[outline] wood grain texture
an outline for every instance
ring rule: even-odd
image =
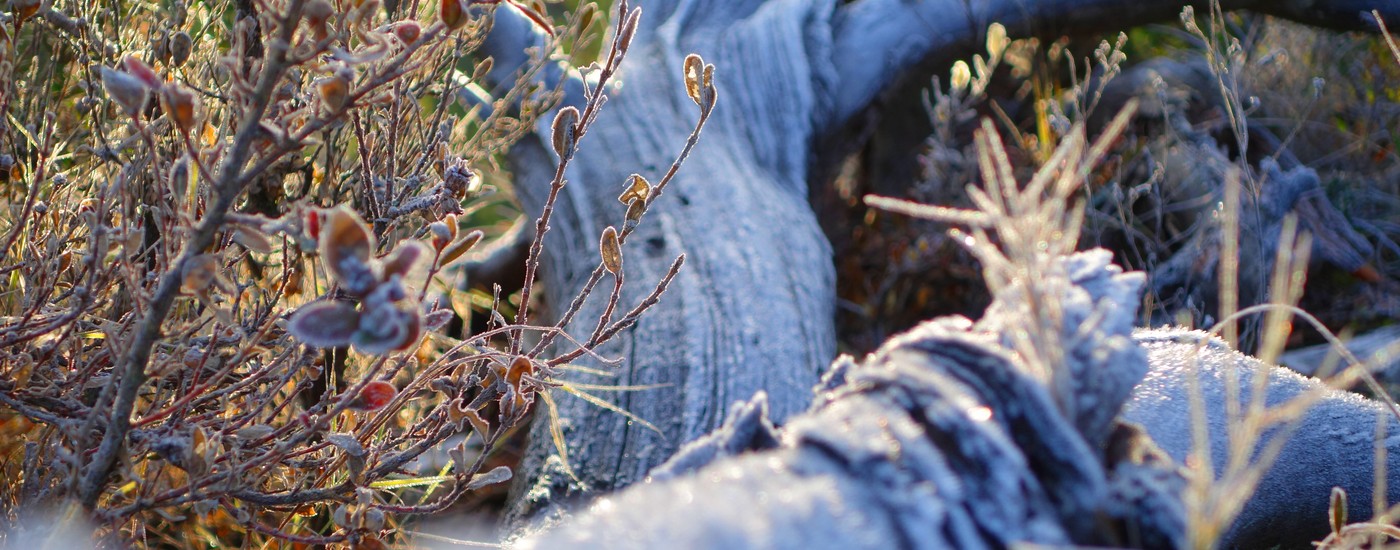
[[[1034,1],[864,0],[848,3],[802,0],[660,0],[637,2],[645,11],[641,28],[619,76],[621,83],[581,146],[545,242],[544,279],[547,305],[558,310],[567,305],[598,261],[597,238],[606,225],[622,226],[623,208],[616,199],[632,171],[656,180],[678,152],[699,113],[683,91],[681,68],[685,54],[698,53],[715,66],[720,102],[691,159],[624,248],[628,283],[620,307],[629,308],[645,295],[679,253],[688,261],[672,289],[640,323],[600,351],[625,360],[606,377],[569,374],[569,379],[594,384],[665,385],[655,390],[603,393],[602,397],[657,425],[662,433],[652,432],[618,415],[562,394],[558,398],[570,460],[580,482],[569,479],[558,466],[545,422],[535,422],[529,452],[518,473],[512,496],[512,518],[525,519],[550,506],[635,483],[687,442],[720,427],[730,406],[765,391],[772,418],[780,422],[807,408],[811,389],[834,354],[834,272],[830,249],[806,200],[814,142],[860,110],[908,69],[980,46],[987,23],[1001,21],[1016,35],[1108,28],[1175,18],[1185,2],[1136,2],[1125,0]],[[535,133],[513,149],[509,157],[520,199],[530,217],[539,215],[556,160],[550,149],[547,116]],[[1353,9],[1378,6],[1393,15],[1400,10],[1393,2],[1347,2],[1343,9],[1317,8],[1303,0],[1283,3],[1227,2],[1232,7],[1253,7],[1303,19],[1320,17],[1330,25],[1365,27]],[[602,291],[585,306],[571,332],[586,336],[603,307]],[[530,43],[529,29],[515,36],[494,37],[488,46],[504,50]],[[1090,415],[1075,421],[1107,430],[1105,419]],[[579,102],[579,82],[569,82],[569,102]],[[812,502],[824,502],[834,487],[815,491]],[[569,78],[565,73],[549,72],[545,80]]]

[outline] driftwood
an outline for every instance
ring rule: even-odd
[[[665,385],[655,390],[607,393],[604,397],[661,428],[656,433],[598,407],[562,396],[559,411],[576,481],[562,474],[544,422],[538,422],[512,496],[515,518],[528,518],[579,495],[584,497],[637,482],[688,442],[719,428],[733,404],[765,392],[770,418],[781,423],[809,407],[811,393],[835,352],[833,321],[834,277],[830,249],[806,200],[812,166],[832,161],[815,157],[814,145],[863,110],[908,69],[954,58],[982,41],[987,24],[998,20],[1016,36],[1121,27],[1175,17],[1185,2],[1132,2],[1124,0],[1013,2],[866,0],[851,2],[792,0],[673,1],[640,2],[646,11],[620,76],[623,82],[586,138],[571,169],[545,245],[547,302],[562,309],[596,263],[598,235],[608,225],[622,225],[623,210],[616,200],[630,172],[653,178],[668,168],[697,117],[681,83],[682,59],[694,51],[718,67],[719,105],[691,159],[640,227],[627,251],[628,284],[622,304],[636,304],[681,252],[687,264],[668,294],[637,326],[600,351],[625,360],[612,376],[575,378],[593,384]],[[1290,2],[1226,1],[1226,9],[1249,8],[1333,27],[1370,30],[1368,9],[1381,8],[1385,17],[1400,17],[1400,7],[1386,1],[1314,1]],[[520,198],[530,216],[539,214],[555,163],[547,120],[509,154]],[[538,32],[508,4],[502,2],[488,48],[497,55],[494,78],[507,81],[524,60],[518,52],[540,40]],[[604,304],[588,303],[576,328],[592,325]],[[892,368],[890,385],[918,386],[918,380],[900,381],[901,368]],[[566,82],[567,101],[580,101],[579,85]],[[860,401],[871,415],[884,396]],[[735,502],[716,503],[716,512],[734,513]],[[568,79],[566,71],[553,70],[545,78]],[[835,487],[808,497],[836,497]],[[933,406],[932,395],[910,392]],[[808,523],[811,534],[827,526]],[[1104,469],[1098,461],[1077,466]],[[818,451],[786,451],[805,456]]]

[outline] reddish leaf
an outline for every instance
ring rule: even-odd
[[[397,389],[389,382],[375,380],[368,383],[360,392],[349,405],[352,409],[369,411],[381,408],[389,404],[397,393]]]

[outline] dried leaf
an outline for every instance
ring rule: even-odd
[[[126,73],[139,79],[150,89],[159,89],[165,82],[157,72],[141,59],[132,55],[128,55],[123,58],[122,62],[123,68]]]
[[[644,202],[649,199],[652,191],[652,186],[644,177],[638,174],[632,174],[627,181],[627,189],[617,198],[623,205],[629,205],[634,201],[640,201]]]
[[[210,288],[215,282],[219,275],[220,264],[218,256],[214,254],[202,254],[191,258],[182,268],[181,291],[186,293],[195,294],[207,293]]]
[[[332,112],[338,112],[348,104],[350,89],[349,80],[339,73],[318,79],[314,83],[318,94],[326,110]]]
[[[456,316],[455,312],[450,309],[438,309],[426,314],[424,321],[424,329],[428,331],[436,331],[440,329],[452,320]]]
[[[302,306],[292,317],[288,324],[288,332],[307,345],[323,348],[344,346],[349,344],[359,328],[360,315],[352,305],[342,302],[323,300]]]
[[[330,433],[325,436],[327,442],[341,449],[351,456],[360,457],[364,456],[367,452],[356,437],[352,434],[346,433]]]
[[[398,246],[382,261],[382,272],[385,277],[392,275],[398,275],[402,277],[407,277],[408,273],[413,269],[421,258],[425,257],[428,251],[426,246],[416,241],[404,241]]]
[[[324,226],[320,228],[319,252],[337,281],[346,291],[355,296],[363,296],[373,289],[377,282],[369,263],[371,252],[375,247],[374,238],[369,228],[355,212],[343,205],[327,211]]]
[[[704,67],[703,59],[697,54],[689,54],[684,61],[683,70],[683,76],[687,94],[697,105],[701,105],[701,90]]]
[[[604,266],[611,273],[616,276],[621,272],[623,259],[617,233],[614,227],[608,226],[602,233],[600,240],[600,252]]]
[[[232,239],[252,251],[265,254],[273,252],[272,242],[268,236],[259,229],[251,226],[240,226],[235,229],[232,234]]]
[[[245,441],[260,439],[272,434],[275,430],[273,427],[265,424],[255,424],[237,430],[234,435],[238,439]]]

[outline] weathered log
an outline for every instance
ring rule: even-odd
[[[1016,543],[1102,545],[1154,548],[1180,547],[1186,538],[1185,479],[1132,425],[1115,424],[1100,447],[1092,444],[1093,435],[1063,415],[1045,386],[999,343],[997,311],[1010,311],[1003,302],[979,326],[955,317],[932,321],[893,339],[861,364],[839,358],[818,388],[814,406],[778,430],[768,421],[763,393],[733,407],[724,426],[689,444],[642,483],[600,500],[573,520],[519,542],[526,548],[999,548]],[[1131,352],[1074,358],[1081,379],[1099,378],[1137,386],[1123,417],[1140,423],[1183,464],[1193,446],[1189,401],[1203,402],[1212,465],[1223,471],[1229,457],[1224,376],[1233,370],[1242,389],[1241,410],[1248,410],[1254,376],[1271,376],[1266,404],[1276,408],[1313,391],[1317,401],[1294,424],[1271,426],[1257,443],[1239,451],[1252,460],[1277,437],[1291,437],[1238,521],[1219,543],[1222,547],[1302,547],[1328,533],[1328,505],[1332,487],[1343,487],[1352,519],[1370,517],[1376,419],[1392,434],[1398,422],[1379,405],[1230,350],[1222,341],[1199,331],[1168,329],[1137,331],[1127,348],[1111,344],[1129,334],[1118,317],[1132,317],[1135,301],[1118,302],[1134,294],[1142,279],[1109,266],[1107,253],[1076,254],[1079,295],[1065,300],[1069,348],[1119,348]],[[1383,438],[1390,466],[1400,466],[1400,436]],[[1400,486],[1387,484],[1387,503],[1400,497]],[[1192,372],[1203,389],[1199,399],[1190,393]],[[1091,310],[1112,312],[1104,316],[1082,315]]]
[[[1225,408],[1228,396],[1225,378],[1230,371],[1237,373],[1242,403],[1246,405],[1254,399],[1251,389],[1257,376],[1269,377],[1265,403],[1272,408],[1310,392],[1321,392],[1317,401],[1294,424],[1273,426],[1249,455],[1267,446],[1273,437],[1290,437],[1225,539],[1224,547],[1304,547],[1328,533],[1328,503],[1332,486],[1341,487],[1348,493],[1348,516],[1352,521],[1371,519],[1376,469],[1374,462],[1378,420],[1386,422],[1382,442],[1386,453],[1386,503],[1400,502],[1400,484],[1395,483],[1394,472],[1400,472],[1400,421],[1381,404],[1352,393],[1326,389],[1321,382],[1232,351],[1224,342],[1197,331],[1165,329],[1138,332],[1137,340],[1146,349],[1151,370],[1126,407],[1124,418],[1144,425],[1152,438],[1181,464],[1194,448],[1192,431],[1196,422],[1191,416],[1190,376],[1198,376],[1205,421],[1211,444],[1210,461],[1219,472],[1227,462],[1230,445],[1229,430],[1241,427],[1231,426]]]
[[[1001,345],[1002,332],[989,331],[1000,311],[1016,311],[1003,302],[979,326],[960,318],[937,319],[893,339],[861,364],[839,359],[817,390],[814,406],[777,431],[765,423],[763,395],[736,408],[724,427],[689,445],[642,484],[595,504],[587,514],[528,543],[543,548],[1001,548],[1016,543],[1173,547],[1184,543],[1185,517],[1178,496],[1183,483],[1171,464],[1131,427],[1078,422],[1062,413],[1045,382]],[[1109,263],[1110,255],[1100,250],[1067,259],[1076,284],[1063,299],[1067,350],[1116,348],[1126,353],[1068,354],[1079,387],[1112,386],[1097,405],[1111,419],[1147,368],[1145,355],[1128,341],[1135,303],[1143,280],[1140,274],[1124,274]],[[1001,298],[1018,300],[1015,290]]]
[[[621,225],[623,210],[614,199],[631,171],[653,177],[667,168],[684,141],[696,116],[679,78],[684,56],[695,51],[716,65],[720,103],[697,148],[668,193],[654,206],[626,251],[629,286],[623,293],[623,306],[636,303],[679,253],[688,255],[687,267],[664,299],[642,322],[601,352],[626,359],[613,376],[575,378],[592,384],[665,384],[657,390],[607,393],[604,397],[661,428],[656,434],[595,406],[561,397],[559,413],[577,481],[570,480],[550,458],[554,453],[544,421],[538,423],[514,493],[516,514],[527,515],[566,494],[605,490],[637,481],[685,442],[711,431],[725,418],[725,406],[765,391],[774,419],[781,421],[806,408],[810,388],[835,352],[833,324],[834,277],[829,248],[806,201],[812,144],[863,108],[903,72],[923,61],[944,59],[979,43],[987,24],[1000,20],[1016,35],[1123,26],[1174,17],[1186,2],[1130,2],[1125,0],[1010,2],[863,0],[855,2],[780,0],[642,2],[647,12],[619,77],[624,82],[582,143],[545,243],[547,302],[562,309],[597,262],[597,236],[606,225]],[[547,120],[535,133],[514,148],[510,156],[521,201],[530,215],[539,215],[554,167]],[[1376,7],[1395,17],[1400,8],[1389,2],[1238,2],[1226,4],[1354,28],[1368,25],[1356,10]],[[502,53],[536,38],[527,29],[511,35],[501,23],[513,10],[503,4],[491,46]],[[585,306],[573,330],[588,330],[603,307],[599,298]],[[507,75],[513,65],[497,58],[497,70]],[[568,96],[578,102],[577,85]]]

